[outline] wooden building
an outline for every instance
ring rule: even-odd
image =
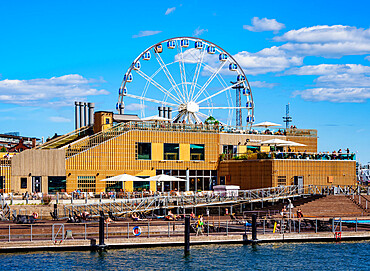
[[[340,185],[351,185],[355,183],[355,162],[348,159],[329,160],[307,159],[279,159],[273,156],[268,157],[271,146],[260,144],[266,140],[277,138],[304,144],[304,146],[290,148],[292,152],[317,153],[317,130],[287,129],[275,134],[254,134],[247,130],[239,130],[233,127],[221,127],[217,125],[196,125],[162,122],[147,122],[135,121],[114,123],[114,113],[101,111],[95,113],[95,124],[90,127],[84,127],[50,141],[36,148],[17,154],[11,161],[11,180],[4,188],[7,192],[23,193],[27,192],[85,191],[98,192],[114,190],[138,191],[149,190],[169,191],[173,190],[186,191],[211,190],[215,184],[234,184],[246,189],[292,184],[296,182],[321,185],[327,184]],[[125,173],[145,178],[163,173],[185,179],[186,182],[157,183],[144,180],[140,182],[110,183],[101,180]]]

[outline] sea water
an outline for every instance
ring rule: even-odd
[[[149,248],[129,249],[109,250],[105,252],[45,252],[0,254],[0,270],[279,270],[369,270],[370,242],[345,242],[343,243],[282,243],[251,245],[214,245],[192,246],[190,255],[184,256],[183,247]]]

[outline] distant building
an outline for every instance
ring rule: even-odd
[[[9,133],[0,134],[0,153],[2,149],[4,153],[5,152],[20,152],[24,150],[33,148],[40,144],[39,139],[34,137],[29,137],[19,136],[19,132],[11,132]]]

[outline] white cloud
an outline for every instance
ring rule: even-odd
[[[364,66],[360,64],[321,64],[319,65],[308,65],[300,67],[292,68],[286,72],[286,74],[295,75],[325,75],[343,73],[357,74],[366,73],[370,73],[370,66]]]
[[[345,55],[355,55],[370,54],[370,28],[366,29],[340,25],[329,26],[325,25],[319,25],[317,26],[307,27],[296,30],[292,30],[280,36],[274,38],[275,41],[287,41],[288,43],[282,45],[281,49],[293,54],[300,55],[314,55],[328,57],[338,58]]]
[[[141,31],[137,34],[132,36],[132,38],[136,38],[150,36],[158,34],[162,32],[163,31],[158,31],[144,30],[146,31]]]
[[[272,31],[277,32],[283,28],[285,27],[285,25],[276,21],[276,19],[269,19],[265,18],[259,19],[258,17],[254,17],[252,20],[252,26],[248,25],[244,25],[243,28],[253,32]]]
[[[53,122],[63,123],[64,122],[71,122],[71,120],[67,118],[56,116],[52,116],[48,118],[50,119],[49,120]]]
[[[127,105],[125,105],[125,110],[130,111],[135,111],[140,110],[147,107],[148,106],[137,103],[131,103]]]
[[[370,53],[370,41],[366,42],[346,42],[324,43],[289,43],[283,44],[280,48],[286,51],[291,54],[299,55],[314,56],[318,56],[334,58],[339,58],[345,55],[359,55],[366,54]]]
[[[292,94],[295,95],[300,95],[303,99],[311,101],[320,101],[341,102],[339,103],[345,102],[360,103],[365,101],[370,98],[370,88],[311,88],[313,89],[308,89],[301,91],[297,91]]]
[[[370,61],[370,56],[366,56],[365,59]]]
[[[370,88],[370,77],[363,74],[332,74],[330,75],[326,75],[318,77],[315,81],[318,86],[333,87],[339,87],[343,88],[350,87],[354,88],[355,87],[365,87]]]
[[[199,26],[198,28],[194,30],[193,35],[193,36],[197,37],[201,35],[206,32],[208,32],[208,29],[201,29]]]
[[[7,79],[0,81],[0,102],[33,106],[48,106],[52,105],[57,106],[70,106],[75,99],[79,99],[94,95],[105,95],[110,93],[103,89],[99,90],[91,86],[92,81],[89,80],[78,74],[71,74],[58,77],[53,77],[49,79],[41,78],[42,79],[20,80],[9,80]]]
[[[289,41],[305,43],[316,43],[339,42],[362,42],[370,40],[370,28],[368,29],[358,28],[349,26],[337,25],[330,26],[326,25],[316,25],[318,26],[306,27],[296,30],[292,30],[285,33],[284,35],[273,38],[277,41]]]
[[[277,83],[270,83],[263,81],[251,81],[253,82],[249,82],[252,88],[272,88],[278,85]]]
[[[175,11],[176,7],[170,7],[172,8],[168,8],[165,13],[165,15],[169,15],[171,13]]]
[[[303,99],[313,101],[347,102],[363,102],[370,98],[370,67],[357,64],[323,64],[314,66],[316,65],[305,66],[298,68],[294,68],[287,72],[287,74],[306,75],[321,75],[314,80],[317,87],[301,91],[294,92],[294,95],[300,95]]]
[[[275,46],[270,48],[266,48],[256,53],[252,53],[244,51],[237,53],[234,57],[238,63],[242,66],[246,74],[250,74],[254,75],[259,74],[264,74],[270,72],[279,72],[284,70],[293,66],[297,66],[302,65],[303,61],[303,57],[291,56],[289,55],[278,47]]]

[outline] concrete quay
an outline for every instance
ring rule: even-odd
[[[340,237],[334,233],[330,232],[320,233],[301,233],[269,234],[259,235],[257,241],[250,241],[251,234],[247,234],[247,240],[241,235],[217,236],[213,235],[207,236],[191,236],[190,241],[191,245],[227,244],[273,243],[300,242],[329,242],[352,241],[370,240],[370,232],[357,232],[347,231],[341,233]],[[73,251],[96,250],[100,248],[91,245],[92,240],[81,240],[73,239],[54,242],[49,240],[47,241],[26,241],[4,242],[0,242],[0,253],[23,252],[48,251]],[[184,236],[176,237],[145,238],[141,237],[137,238],[121,238],[105,240],[106,249],[134,248],[153,247],[180,246],[184,246]]]

